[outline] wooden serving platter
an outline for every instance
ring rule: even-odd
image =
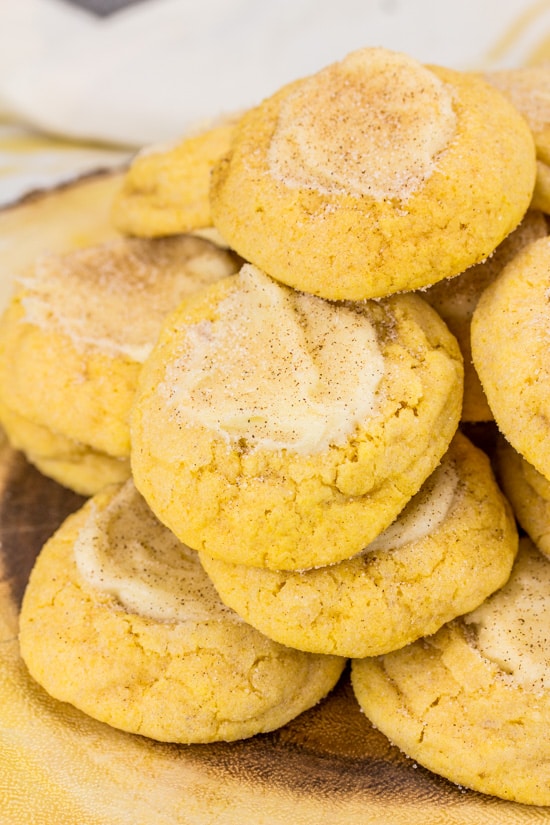
[[[70,706],[53,700],[30,678],[19,655],[17,637],[18,609],[31,566],[42,544],[68,513],[79,507],[82,499],[42,476],[3,441],[0,447],[0,821],[8,825],[227,825],[315,825],[326,822],[335,825],[436,825],[475,825],[550,822],[550,809],[518,805],[459,788],[405,758],[385,737],[370,726],[353,697],[347,673],[327,700],[280,730],[235,743],[186,746],[167,745],[120,732],[85,716]]]

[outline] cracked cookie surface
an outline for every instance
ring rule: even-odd
[[[287,85],[241,118],[230,150],[212,172],[211,209],[214,226],[240,255],[283,283],[327,298],[360,300],[420,288],[457,274],[486,258],[520,221],[531,202],[536,170],[534,141],[527,123],[511,103],[498,91],[477,76],[434,66],[425,66],[403,54],[366,47],[312,75]]]
[[[490,257],[453,278],[445,279],[422,291],[422,297],[436,309],[458,340],[464,359],[464,390],[462,420],[468,422],[493,421],[493,416],[472,361],[470,334],[472,316],[482,292],[494,281],[506,264],[510,262],[522,248],[533,241],[548,235],[548,227],[543,213],[537,210],[528,210],[519,226],[502,241]]]
[[[517,533],[510,508],[497,486],[487,458],[462,435],[457,434],[440,465],[390,527],[354,558],[328,567],[293,573],[286,573],[236,565],[200,554],[201,561],[222,599],[247,621],[271,638],[302,650],[343,655],[356,658],[378,655],[403,646],[424,635],[435,632],[446,622],[476,607],[507,580],[517,549]]]
[[[550,481],[541,474],[518,453],[502,436],[498,440],[494,458],[500,483],[505,494],[510,502],[519,523],[542,553],[550,559]]]
[[[108,484],[123,482],[131,476],[129,457],[116,457],[93,449],[87,445],[65,437],[10,410],[0,403],[0,420],[12,446],[25,453],[26,458],[46,476],[53,479],[62,485],[82,495],[93,495]]]
[[[532,207],[550,214],[550,68],[546,65],[534,65],[522,67],[489,71],[482,76],[505,95],[525,118],[532,132],[536,148],[537,168],[535,188],[533,194]]]
[[[352,663],[352,682],[356,697],[368,718],[404,752],[424,766],[460,785],[503,798],[533,805],[550,805],[550,742],[545,734],[550,718],[550,664],[547,641],[547,617],[550,604],[550,563],[528,539],[521,539],[519,552],[509,582],[475,611],[446,625],[434,635],[385,656],[356,660]]]
[[[547,355],[550,326],[550,237],[531,242],[506,265],[497,278],[482,294],[472,317],[471,330],[472,359],[499,429],[516,450],[545,477],[550,479],[550,441],[548,437],[548,423],[550,416],[550,366]]]
[[[29,457],[40,451],[34,440],[32,426],[116,459],[129,457],[129,412],[142,364],[156,340],[162,322],[183,296],[235,271],[237,267],[234,257],[205,240],[190,236],[179,236],[166,240],[121,239],[61,255],[48,255],[38,259],[30,271],[20,274],[18,286],[0,322],[0,400],[8,414],[2,422],[9,436],[11,421],[24,419],[29,426],[19,427],[16,435],[19,445]]]
[[[162,741],[189,743],[240,739],[281,726],[323,698],[337,682],[345,664],[345,659],[301,653],[268,640],[221,604],[195,553],[182,545],[157,521],[131,482],[100,492],[67,520],[45,546],[37,560],[24,597],[20,621],[21,654],[32,676],[53,696],[114,727]]]
[[[296,570],[336,562],[356,554],[392,521],[439,462],[456,431],[461,407],[463,371],[459,346],[437,314],[417,295],[391,297],[383,301],[335,304],[282,286],[248,264],[239,272],[183,303],[165,324],[158,343],[144,367],[132,413],[132,469],[136,484],[158,517],[187,544],[212,556],[254,566]]]
[[[230,149],[236,118],[228,120],[200,134],[187,137],[173,146],[153,146],[141,151],[133,160],[124,176],[120,189],[115,196],[112,211],[112,219],[116,228],[124,234],[140,237],[159,237],[172,235],[212,226],[209,197],[210,175],[213,165]]]

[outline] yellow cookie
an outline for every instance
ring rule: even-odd
[[[525,118],[532,131],[536,147],[537,171],[532,207],[550,214],[550,67],[546,65],[490,71],[483,76],[507,97]]]
[[[321,700],[338,681],[346,660],[298,652],[266,639],[221,604],[195,553],[182,545],[157,521],[130,481],[99,493],[65,522],[44,547],[33,570],[23,601],[20,622],[21,654],[32,676],[53,696],[114,727],[163,741],[190,743],[239,739],[277,728]]]
[[[290,84],[243,116],[236,129],[231,150],[213,169],[211,193],[212,220],[223,237],[244,258],[287,285],[331,299],[364,299],[427,286],[485,259],[521,220],[531,201],[535,178],[535,150],[532,135],[524,119],[503,95],[477,76],[440,67],[424,66],[405,55],[379,48],[364,48],[313,75]]]
[[[33,269],[20,278],[19,286],[0,322],[0,403],[10,412],[71,441],[116,458],[128,458],[130,449],[128,416],[141,366],[154,344],[164,318],[186,295],[236,270],[234,256],[204,240],[188,235],[161,240],[119,239],[102,245],[39,259]]]
[[[94,450],[84,444],[71,440],[51,431],[47,427],[36,424],[0,404],[0,422],[12,446],[24,453],[27,459],[45,475],[81,495],[91,496],[108,484],[122,482],[130,476],[130,463],[128,458],[115,457]]]
[[[550,441],[548,427],[550,412],[550,363],[548,359],[548,338],[550,331],[550,309],[548,298],[550,287],[550,238],[543,238],[532,243],[519,252],[481,296],[472,317],[471,330],[472,358],[496,422],[500,430],[518,452],[542,474],[550,480]]]
[[[472,362],[470,336],[470,328],[472,315],[482,292],[497,276],[504,266],[518,253],[521,248],[534,240],[548,235],[547,223],[542,213],[534,210],[529,210],[520,225],[501,243],[487,260],[470,268],[454,278],[446,279],[422,291],[422,297],[436,309],[458,340],[464,359],[464,388],[462,420],[468,422],[493,421],[493,416]]]
[[[457,429],[461,406],[463,371],[458,344],[434,310],[416,295],[397,296],[378,302],[337,304],[282,286],[248,263],[239,272],[187,300],[166,322],[158,344],[144,367],[132,416],[132,468],[136,484],[158,517],[188,545],[232,562],[277,569],[302,569],[336,562],[356,554],[391,522],[439,462]]]
[[[286,573],[236,565],[200,554],[201,561],[223,601],[244,619],[270,638],[302,650],[358,658],[376,655],[402,647],[422,636],[436,631],[446,622],[476,607],[491,593],[507,581],[517,549],[517,532],[510,508],[496,484],[487,457],[458,433],[442,462],[392,525],[355,557],[332,566],[300,572]]]
[[[546,733],[550,720],[550,659],[548,649],[548,616],[550,609],[550,562],[538,552],[528,539],[522,539],[518,556],[508,583],[476,610],[442,628],[437,634],[384,656],[353,661],[352,682],[358,702],[370,720],[396,745],[420,764],[462,786],[526,804],[550,805],[550,740]]]
[[[519,523],[528,534],[539,550],[550,559],[550,481],[542,475],[518,453],[502,436],[498,441],[494,459],[502,488],[512,506]]]
[[[188,137],[172,147],[154,146],[141,151],[133,160],[114,199],[112,214],[113,223],[122,233],[143,237],[157,237],[177,234],[212,225],[209,198],[210,174],[214,164],[230,149],[236,118],[224,122],[208,131]]]

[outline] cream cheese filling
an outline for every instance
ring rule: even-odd
[[[376,409],[376,392],[384,373],[384,361],[372,323],[360,309],[297,292],[279,284],[251,265],[244,264],[235,286],[220,304],[217,319],[199,322],[182,329],[179,355],[167,365],[163,382],[157,389],[176,418],[184,424],[207,427],[231,445],[245,441],[248,449],[283,449],[309,454],[327,449],[330,445],[343,443],[357,425],[370,417]]]
[[[123,239],[61,255],[47,255],[38,259],[32,272],[19,280],[25,291],[22,300],[27,322],[50,330],[56,328],[70,339],[77,348],[90,348],[143,363],[154,346],[164,319],[184,297],[233,272],[235,268],[224,254],[209,248],[205,242],[190,238],[176,238],[162,241]]]
[[[527,550],[523,547],[517,558],[508,582],[474,611],[464,617],[467,624],[475,625],[478,648],[483,655],[496,663],[517,682],[523,685],[550,689],[550,562],[532,546]]]
[[[458,482],[458,476],[453,465],[449,463],[439,466],[431,475],[418,493],[414,496],[394,522],[363,550],[362,554],[370,552],[397,549],[409,543],[416,542],[429,535],[439,528],[447,518],[457,490]]]
[[[222,604],[214,588],[199,562],[197,554],[181,542],[158,521],[130,480],[124,484],[104,509],[93,506],[86,523],[79,533],[74,546],[74,557],[79,574],[93,588],[116,599],[126,610],[154,620],[178,622],[241,621],[233,611]]]
[[[394,199],[405,201],[431,176],[441,155],[457,134],[452,90],[426,67],[406,55],[381,48],[368,48],[353,52],[342,61],[331,65],[303,81],[282,104],[277,125],[270,144],[268,159],[270,175],[290,187],[312,189],[323,193],[367,195],[377,200]]]

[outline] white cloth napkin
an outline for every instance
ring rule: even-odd
[[[361,46],[372,45],[402,50],[421,60],[463,68],[522,64],[550,28],[550,10],[547,3],[518,0],[458,0],[452,3],[439,0],[179,0],[143,0],[102,18],[62,0],[0,0],[0,113],[58,136],[136,146],[177,138],[187,130],[223,114],[253,105],[286,81],[311,72]]]

